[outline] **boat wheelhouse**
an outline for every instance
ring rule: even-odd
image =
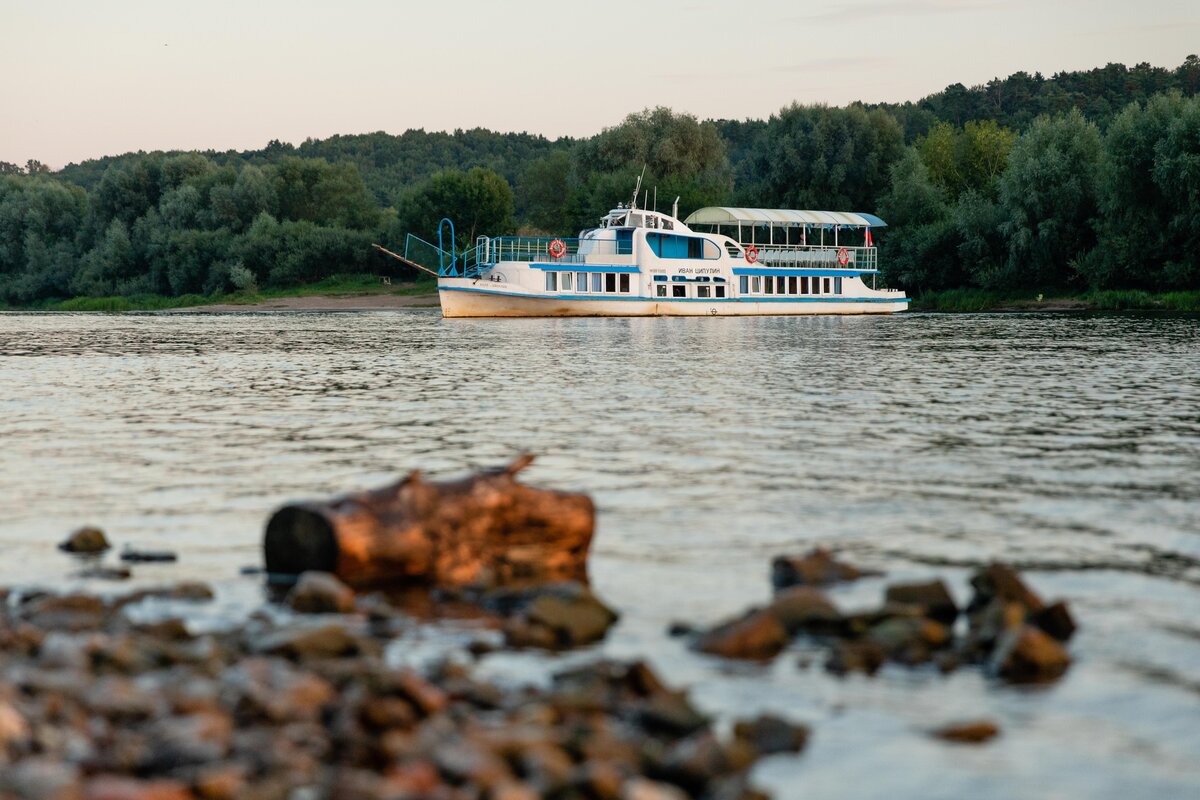
[[[421,250],[436,257],[439,294],[443,317],[630,316],[714,316],[893,313],[906,310],[909,300],[902,291],[877,288],[878,258],[871,231],[887,226],[879,217],[863,213],[719,207],[701,208],[686,219],[631,204],[611,210],[596,227],[571,238],[511,236],[479,237],[474,247],[461,254],[408,235],[404,260],[413,264]],[[443,219],[438,239],[447,226],[453,243],[453,224]]]

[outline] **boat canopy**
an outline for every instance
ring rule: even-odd
[[[877,216],[860,212],[848,212],[728,207],[704,207],[691,214],[684,222],[688,225],[763,225],[789,227],[835,225],[856,228],[882,228],[888,225]]]

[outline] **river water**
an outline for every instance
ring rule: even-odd
[[[259,563],[262,525],[273,508],[287,500],[376,486],[413,467],[450,476],[530,450],[539,456],[526,481],[592,492],[600,511],[591,569],[596,591],[624,615],[599,651],[650,659],[671,684],[690,687],[703,708],[728,717],[768,709],[814,726],[806,753],[762,762],[754,777],[781,798],[1200,797],[1200,321],[1193,317],[1030,315],[908,315],[868,318],[441,320],[434,309],[375,313],[198,315],[0,315],[0,585],[66,587],[74,564],[53,545],[81,523],[99,524],[119,543],[174,549],[179,563],[138,568],[136,582],[206,579],[220,592],[209,617],[237,618],[262,601],[262,587],[238,568]],[[801,643],[766,666],[732,665],[695,654],[665,632],[671,620],[712,623],[769,598],[769,559],[818,544],[832,545],[848,559],[888,574],[831,591],[838,604],[859,608],[878,602],[887,581],[944,577],[962,602],[970,570],[995,558],[1015,563],[1045,597],[1069,599],[1082,629],[1070,644],[1075,662],[1063,681],[1038,689],[1005,687],[967,668],[950,675],[888,666],[876,678],[828,676],[815,649]],[[930,725],[976,716],[994,718],[1005,732],[983,748],[947,745],[924,735]],[[546,658],[499,656],[486,668],[519,676],[547,668]]]

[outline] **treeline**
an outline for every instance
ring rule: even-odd
[[[1099,288],[1200,289],[1200,166],[1200,60],[1191,55],[1178,69],[1117,65],[1047,78],[1021,73],[971,89],[956,85],[913,104],[836,107],[792,105],[764,121],[703,121],[665,109],[646,110],[588,139],[570,140],[481,130],[337,136],[296,146],[275,142],[256,152],[136,153],[71,165],[54,174],[36,160],[21,167],[0,162],[0,302],[23,304],[73,296],[215,293],[302,284],[340,273],[395,271],[368,246],[379,239],[401,246],[405,231],[432,238],[440,217],[454,218],[460,246],[487,232],[570,232],[589,225],[628,194],[642,169],[663,210],[678,196],[682,215],[706,204],[877,211],[890,225],[878,238],[888,281],[916,292],[962,287],[1050,290]]]

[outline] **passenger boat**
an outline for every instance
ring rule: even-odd
[[[441,221],[438,247],[409,234],[403,260],[418,267],[416,249],[436,254],[439,296],[443,317],[670,316],[719,316],[833,314],[887,314],[906,310],[909,302],[903,291],[875,288],[879,265],[871,230],[887,226],[879,217],[863,213],[719,207],[702,208],[681,221],[676,206],[670,215],[637,206],[636,200],[609,211],[597,226],[573,238],[510,236],[480,237],[472,248],[461,254],[455,253],[452,221]],[[450,245],[447,251],[441,233],[448,226]]]

